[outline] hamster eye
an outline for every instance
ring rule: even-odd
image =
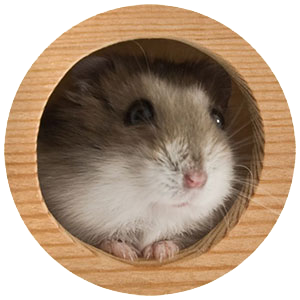
[[[211,114],[211,115],[214,120],[216,124],[219,128],[224,129],[225,123],[224,117],[223,116],[218,110],[214,109],[212,109]]]
[[[145,99],[141,99],[134,101],[130,106],[125,116],[125,125],[135,125],[141,123],[151,122],[154,118],[154,109],[150,101]]]

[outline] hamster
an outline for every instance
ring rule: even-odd
[[[173,61],[117,55],[91,55],[84,58],[72,68],[52,94],[42,116],[38,138],[38,173],[42,193],[49,210],[65,229],[81,240],[120,258],[131,260],[142,258],[162,261],[174,257],[180,250],[193,244],[213,226],[214,215],[224,204],[233,191],[235,160],[226,129],[227,121],[225,115],[231,93],[231,79],[225,70],[211,59],[193,62],[188,61],[177,63]]]

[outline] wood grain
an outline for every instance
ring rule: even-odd
[[[7,126],[5,153],[8,180],[17,207],[25,223],[40,245],[55,259],[73,273],[91,282],[106,288],[129,293],[153,295],[178,292],[206,284],[233,269],[254,251],[272,229],[283,207],[290,188],[294,166],[295,144],[292,121],[287,103],[279,84],[268,66],[250,45],[229,29],[213,20],[194,12],[176,8],[150,5],[121,8],[98,15],[81,23],[65,33],[47,48],[32,66],[19,88],[12,106]],[[165,38],[183,41],[216,54],[233,66],[245,80],[252,91],[261,114],[265,137],[265,156],[259,184],[247,210],[242,216],[238,224],[220,242],[207,252],[201,255],[200,251],[193,251],[179,259],[163,265],[146,262],[131,264],[119,260],[77,240],[64,230],[56,221],[47,209],[42,197],[37,176],[36,151],[36,141],[41,114],[49,96],[59,81],[72,66],[84,56],[101,48],[118,42],[138,38]]]

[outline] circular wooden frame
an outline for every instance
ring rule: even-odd
[[[44,249],[55,259],[73,273],[97,285],[114,290],[130,293],[152,295],[178,292],[203,285],[223,275],[238,265],[253,252],[269,233],[275,223],[287,197],[293,174],[295,150],[293,127],[288,106],[280,86],[270,69],[254,49],[240,37],[229,29],[213,20],[194,12],[166,6],[147,5],[122,8],[98,15],[81,23],[65,33],[47,48],[29,70],[18,91],[12,106],[8,122],[5,145],[5,154],[7,174],[12,194],[22,218],[30,231]],[[197,251],[190,255],[163,265],[151,264],[130,264],[103,253],[73,237],[61,227],[49,212],[42,197],[38,182],[36,156],[36,144],[39,122],[48,98],[65,73],[78,61],[85,56],[106,46],[122,41],[141,38],[161,38],[185,41],[195,47],[204,48],[222,58],[234,67],[244,79],[252,91],[261,114],[265,135],[265,155],[259,184],[246,212],[242,216],[238,224],[220,242],[207,252],[202,254]]]

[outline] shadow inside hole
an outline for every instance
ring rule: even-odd
[[[251,197],[258,182],[262,165],[264,138],[262,124],[255,100],[252,96],[246,84],[239,76],[234,69],[220,58],[204,49],[200,50],[185,43],[179,41],[163,39],[140,39],[136,40],[123,42],[109,46],[93,53],[92,55],[100,56],[114,54],[135,56],[151,60],[151,58],[165,59],[174,61],[178,63],[189,61],[209,59],[213,59],[222,65],[227,71],[231,77],[232,81],[232,93],[226,113],[225,119],[230,121],[226,124],[229,139],[233,149],[236,162],[236,179],[233,186],[234,191],[233,196],[227,199],[223,207],[214,214],[213,219],[210,226],[201,231],[198,242],[183,250],[178,257],[188,255],[195,253],[202,253],[206,251],[213,245],[223,238],[226,233],[237,223],[242,213],[246,208]],[[50,211],[57,220],[68,230],[61,218],[60,213],[55,208],[48,205],[47,199],[53,195],[50,189],[46,190],[44,182],[48,179],[41,177],[41,168],[39,151],[40,146],[38,138],[38,162],[39,178],[41,185],[41,190],[46,203]],[[57,103],[56,95],[59,91],[67,89],[69,82],[70,71],[65,76],[60,82],[50,97],[41,120],[47,117],[47,109]],[[70,172],[75,171],[76,166],[69,166]],[[78,237],[78,233],[72,232],[69,228],[69,232]]]

